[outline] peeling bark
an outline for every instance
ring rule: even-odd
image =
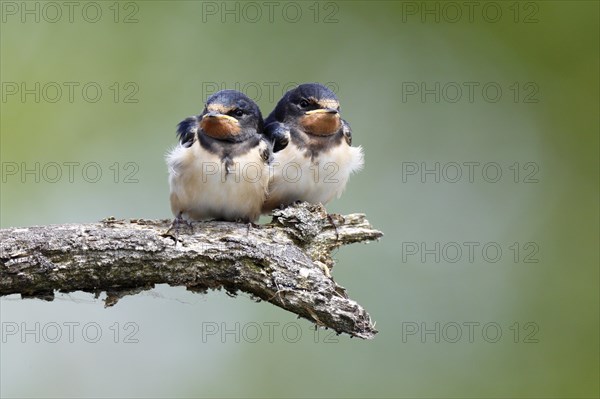
[[[379,239],[383,234],[372,228],[364,214],[328,215],[321,205],[302,204],[274,211],[272,223],[258,226],[227,222],[195,222],[188,226],[181,226],[176,237],[165,234],[171,224],[171,220],[146,220],[142,219],[120,220],[109,218],[97,223],[61,225],[0,229],[0,296],[12,294],[49,300],[54,299],[54,291],[66,292],[81,291],[96,293],[107,291],[106,306],[113,306],[122,296],[135,294],[163,283],[199,292],[223,288],[233,295],[239,290],[292,312],[321,326],[366,339],[374,338],[376,331],[367,312],[347,295],[346,290],[334,282],[329,272],[335,263],[330,252],[342,245]]]

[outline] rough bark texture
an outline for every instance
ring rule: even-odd
[[[367,312],[347,295],[345,289],[334,282],[328,273],[335,263],[330,253],[341,245],[379,239],[383,234],[372,228],[363,214],[333,215],[329,219],[323,207],[304,203],[273,212],[273,220],[269,225],[255,226],[226,222],[196,222],[189,226],[181,225],[176,238],[164,234],[170,226],[171,220],[117,220],[109,218],[97,223],[0,229],[0,295],[16,294],[53,300],[55,290],[63,292],[82,291],[97,293],[107,291],[106,306],[113,306],[121,297],[150,289],[156,284],[165,283],[174,286],[184,285],[190,290],[201,292],[222,287],[233,295],[240,290],[294,313],[324,327],[366,339],[373,338],[377,332]]]

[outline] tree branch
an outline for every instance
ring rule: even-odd
[[[176,238],[164,234],[171,224],[171,220],[117,220],[109,218],[97,223],[0,229],[0,296],[11,294],[53,300],[55,290],[63,292],[82,291],[96,293],[107,291],[106,306],[113,306],[121,297],[153,288],[155,284],[166,283],[173,286],[185,285],[189,290],[200,292],[223,287],[230,294],[242,291],[294,313],[319,325],[366,339],[373,338],[376,332],[367,311],[347,296],[345,289],[334,282],[328,273],[335,263],[330,253],[341,245],[379,239],[383,234],[372,228],[363,214],[333,215],[329,219],[324,207],[304,203],[273,212],[273,221],[269,224],[256,227],[238,223],[222,222],[195,222],[181,228]]]

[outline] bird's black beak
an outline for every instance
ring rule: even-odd
[[[228,115],[223,114],[215,111],[210,111],[203,115],[202,119],[208,118],[210,119],[215,118],[223,120],[229,120],[237,124],[239,123],[236,119]]]
[[[338,114],[338,111],[334,109],[330,108],[322,108],[318,109],[312,110],[305,112],[306,115],[316,114],[318,113],[331,114]]]

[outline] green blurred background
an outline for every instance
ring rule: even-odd
[[[287,84],[316,81],[329,84],[339,94],[343,116],[353,127],[355,144],[365,148],[366,168],[351,179],[344,197],[328,205],[330,213],[363,212],[386,236],[378,243],[345,247],[336,254],[335,280],[370,312],[380,332],[372,342],[331,335],[267,303],[256,304],[243,294],[232,300],[220,291],[201,296],[167,286],[121,300],[116,307],[104,310],[101,300],[81,293],[60,296],[52,303],[8,297],[0,301],[3,328],[63,325],[61,340],[50,343],[51,330],[36,343],[34,335],[5,335],[1,344],[0,395],[8,397],[599,397],[598,111],[599,107],[599,9],[597,1],[479,2],[471,10],[461,2],[291,2],[258,3],[173,1],[74,3],[72,17],[63,3],[2,1],[1,50],[1,227],[96,221],[110,215],[120,218],[170,218],[164,153],[175,144],[174,126],[185,117],[200,112],[213,87],[245,89],[268,115]],[[103,335],[97,343],[86,342],[80,329],[87,323],[97,323]],[[480,251],[487,242],[503,249],[499,260],[493,263]],[[423,243],[429,249],[440,243],[439,262],[418,247]],[[464,162],[480,162],[470,183]],[[440,181],[422,171],[435,165],[440,163]],[[72,344],[66,335],[69,322],[79,323]],[[479,243],[470,262],[464,242]],[[501,179],[493,183],[496,168],[481,170],[488,163],[500,167]],[[466,250],[455,263],[452,242]],[[461,166],[463,176],[453,183],[455,162]],[[239,330],[239,343],[234,334],[221,335],[222,329]],[[139,343],[123,343],[129,331]],[[217,326],[219,334],[206,336],[207,329]],[[477,323],[469,340],[467,323]],[[67,162],[76,162],[71,180]],[[457,324],[463,334],[455,340]],[[21,176],[24,167],[35,171]]]

